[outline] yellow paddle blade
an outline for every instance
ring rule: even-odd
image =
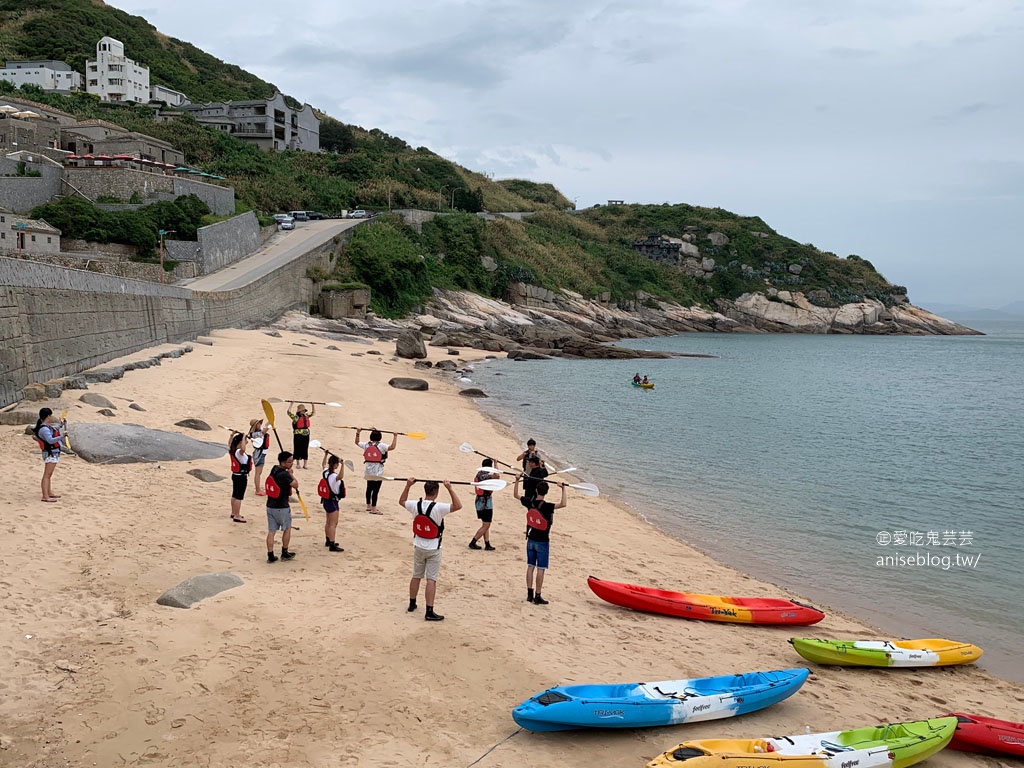
[[[310,519],[307,507],[305,503],[300,494],[297,493],[297,496],[304,515],[307,521]]]
[[[410,438],[416,440],[422,440],[427,437],[426,433],[418,432],[411,433],[399,433]]]
[[[272,406],[268,400],[264,399],[261,402],[266,417],[268,422],[273,429],[275,427],[275,423],[274,411]]]

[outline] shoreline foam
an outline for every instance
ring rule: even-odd
[[[38,504],[38,456],[18,427],[0,433],[20,480],[2,507],[8,533],[0,542],[7,621],[0,629],[0,740],[5,762],[26,766],[114,764],[304,766],[372,764],[466,766],[515,730],[510,709],[529,696],[554,684],[660,679],[804,666],[786,642],[792,631],[683,621],[620,610],[597,600],[586,587],[586,575],[668,583],[683,569],[696,591],[754,594],[765,585],[668,536],[612,500],[573,496],[556,518],[545,608],[524,603],[522,517],[507,490],[496,495],[493,553],[471,552],[465,546],[477,523],[470,505],[450,518],[436,608],[449,618],[437,626],[405,612],[411,550],[408,516],[398,510],[399,483],[384,485],[380,517],[362,513],[362,481],[350,475],[339,528],[340,556],[324,551],[319,505],[311,504],[308,524],[297,513],[296,561],[268,565],[263,556],[263,512],[250,491],[242,507],[249,525],[230,524],[227,482],[205,485],[183,474],[193,466],[226,474],[226,459],[177,465],[90,466],[72,458],[61,462],[53,483],[61,504]],[[426,442],[401,439],[387,469],[395,474],[446,474],[458,480],[478,464],[456,447],[463,441],[503,456],[518,454],[515,428],[500,426],[441,379],[426,394],[390,389],[388,377],[421,374],[407,362],[391,362],[389,342],[372,345],[384,355],[367,357],[365,343],[332,342],[288,332],[276,340],[255,330],[215,333],[213,347],[92,389],[114,397],[129,396],[148,409],[119,417],[162,429],[188,415],[230,425],[258,415],[260,398],[294,393],[341,401],[345,408],[317,411],[313,437],[358,463],[352,432],[329,427],[354,422],[429,433]],[[489,767],[562,764],[568,751],[593,765],[638,765],[684,739],[765,734],[810,725],[816,730],[914,719],[960,710],[1024,721],[1024,689],[974,667],[883,672],[816,667],[804,690],[782,704],[739,719],[623,733],[518,734],[482,761]],[[155,606],[156,596],[188,575],[216,570],[236,572],[247,583],[186,611]],[[817,628],[833,635],[870,629],[847,615],[831,614]],[[931,764],[956,768],[983,764],[975,756],[943,752]],[[297,474],[309,504],[319,474],[312,468]],[[73,409],[76,421],[102,420],[90,408]]]

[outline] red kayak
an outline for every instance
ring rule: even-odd
[[[648,587],[612,582],[589,577],[588,584],[597,596],[612,604],[636,610],[692,619],[750,624],[807,625],[815,624],[824,618],[824,613],[813,607],[794,601],[772,598],[750,598],[675,592]]]
[[[1024,723],[1012,722],[973,714],[953,713],[958,722],[953,738],[948,747],[955,750],[993,755],[1003,755],[1024,756]]]

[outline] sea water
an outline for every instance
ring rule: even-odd
[[[581,468],[581,478],[599,483],[603,494],[623,502],[659,528],[744,571],[817,602],[871,622],[893,638],[939,637],[976,643],[987,652],[981,664],[995,673],[1024,683],[1024,664],[1017,646],[1024,631],[1024,323],[987,322],[978,328],[988,335],[964,337],[738,334],[694,334],[621,342],[635,348],[714,356],[647,360],[485,361],[470,376],[490,395],[481,408],[512,425],[523,438],[534,436],[543,452]],[[682,574],[659,588],[713,592],[713,585],[693,586]],[[630,386],[636,371],[656,382],[653,391]],[[803,628],[802,636],[825,636]]]

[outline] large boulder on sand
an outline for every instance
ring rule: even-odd
[[[93,392],[88,392],[80,396],[80,401],[98,408],[116,408],[115,404],[101,394]]]
[[[407,330],[399,335],[396,339],[396,355],[401,358],[410,359],[423,359],[427,357],[426,349],[421,334],[414,330]]]
[[[72,444],[79,457],[89,462],[111,464],[199,460],[220,458],[228,452],[225,445],[199,441],[181,434],[151,429],[133,424],[81,423],[74,425],[70,431]]]
[[[187,418],[175,423],[176,426],[193,429],[199,431],[212,431],[212,427],[204,421],[196,418]]]
[[[161,605],[180,608],[188,608],[204,599],[233,588],[243,585],[243,580],[234,574],[224,572],[218,573],[201,574],[190,578],[169,590],[159,597],[156,602]]]
[[[424,380],[415,378],[397,377],[389,380],[389,385],[394,388],[415,391],[426,391],[430,388],[428,382]]]

